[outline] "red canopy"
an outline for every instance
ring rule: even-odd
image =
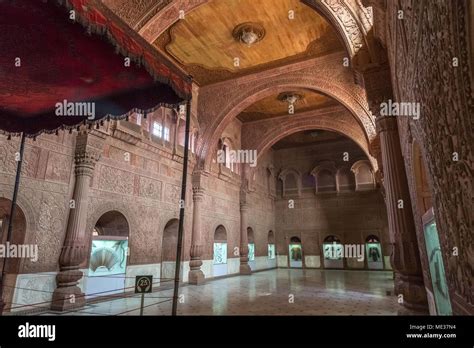
[[[189,98],[191,93],[191,81],[186,75],[171,64],[168,60],[123,23],[115,18],[110,19],[107,9],[94,0],[69,0],[69,10],[74,9],[75,21],[70,19],[71,12],[51,1],[45,2],[38,0],[0,1],[0,130],[11,133],[23,132],[29,135],[77,125],[88,120],[88,114],[76,112],[86,105],[90,110],[94,109],[94,122],[107,116],[122,117],[135,111],[144,113],[164,104],[175,104]],[[87,34],[85,29],[78,22],[86,25],[88,33],[101,33],[106,35],[115,47],[99,36]],[[125,56],[131,59],[130,67],[126,64]],[[133,61],[141,63],[145,69],[136,65]]]

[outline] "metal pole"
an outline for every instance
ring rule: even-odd
[[[22,164],[23,160],[25,141],[25,133],[22,133],[21,137],[16,174],[10,213],[8,221],[8,226],[6,244],[11,240],[13,225],[13,221],[16,208],[17,197],[20,181]],[[3,300],[4,280],[7,258],[5,257],[2,264],[2,269],[0,275],[0,317],[3,313],[3,310],[5,306],[5,302]]]
[[[186,118],[185,133],[184,156],[183,165],[182,184],[180,205],[179,224],[178,232],[177,249],[175,272],[174,287],[174,291],[172,309],[172,316],[177,316],[177,306],[180,274],[181,258],[182,251],[183,229],[184,220],[185,204],[187,181],[188,155],[189,157],[189,134],[190,124],[191,102],[189,99],[186,104]]]
[[[144,298],[145,294],[143,292],[141,295],[141,301],[140,312],[140,316],[143,316],[144,304]]]

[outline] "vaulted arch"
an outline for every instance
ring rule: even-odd
[[[363,130],[354,119],[347,110],[341,107],[332,107],[297,115],[281,117],[275,119],[250,123],[249,126],[243,129],[242,149],[256,149],[259,158],[272,146],[280,140],[290,135],[301,131],[318,129],[332,131],[346,136],[357,144],[364,152],[370,160],[371,164],[374,168],[378,168],[376,159],[371,156],[369,150],[369,143]]]
[[[307,73],[301,71],[288,73],[280,76],[259,80],[254,80],[239,86],[239,90],[229,89],[222,90],[219,84],[202,89],[200,96],[207,101],[199,104],[199,112],[201,116],[201,126],[203,130],[203,135],[198,146],[198,153],[205,169],[209,169],[213,155],[213,151],[216,147],[220,136],[233,119],[237,117],[241,112],[254,103],[268,96],[297,88],[304,88],[330,97],[342,104],[349,112],[363,130],[365,140],[368,144],[375,139],[376,133],[374,119],[369,110],[363,89],[354,84],[352,76],[346,71],[341,71],[340,66],[333,61],[343,58],[337,55],[319,61],[318,63],[323,64],[323,60],[327,62],[325,70],[317,73],[311,72],[314,67]]]

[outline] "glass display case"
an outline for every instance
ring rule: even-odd
[[[428,260],[431,279],[433,290],[434,300],[436,307],[436,314],[441,315],[452,315],[452,311],[447,283],[442,255],[436,223],[433,210],[431,207],[423,217],[423,227]]]
[[[384,269],[383,253],[382,255],[381,245],[380,241],[378,237],[374,235],[371,235],[366,238],[365,248],[367,263],[367,269]]]
[[[295,237],[294,237],[290,239],[289,250],[289,259],[290,267],[295,268],[302,268],[303,264],[303,255],[301,242],[299,238]]]
[[[268,244],[268,258],[272,260],[273,258],[274,260],[276,256],[275,251],[275,244]]]
[[[223,243],[217,242],[218,243],[214,243],[213,263],[214,265],[225,264],[227,263],[227,243]]]
[[[248,243],[248,261],[254,261],[255,259],[255,245],[254,243],[250,243],[249,245]]]
[[[323,242],[324,267],[331,269],[331,268],[338,269],[344,268],[343,253],[343,246],[339,239],[335,236],[331,235],[325,238]]]
[[[127,266],[128,246],[128,237],[106,236],[93,236],[91,248],[87,281],[85,282],[86,288],[86,293],[87,297],[107,296],[108,295],[124,292]]]

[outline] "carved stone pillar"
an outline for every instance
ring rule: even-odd
[[[403,298],[399,298],[404,308],[400,310],[400,314],[424,314],[428,313],[426,293],[423,281],[422,271],[409,190],[400,143],[396,118],[392,116],[380,116],[376,118],[377,129],[380,135],[380,140],[384,173],[384,182],[390,239],[393,246],[391,260],[395,275],[395,291],[398,297],[403,294]]]
[[[66,235],[59,259],[60,272],[56,275],[57,287],[54,292],[52,302],[51,309],[62,311],[83,306],[85,303],[85,296],[77,285],[83,274],[79,269],[81,264],[86,258],[86,254],[88,249],[85,244],[85,239],[88,203],[91,181],[96,163],[100,158],[102,142],[98,132],[93,131],[93,133],[80,133],[77,137],[76,143],[75,166],[75,183],[73,197],[73,203],[70,209]]]
[[[195,175],[193,178],[193,209],[192,232],[192,237],[190,254],[191,258],[190,261],[189,284],[198,285],[204,284],[205,276],[201,269],[202,264],[203,264],[201,259],[203,247],[201,243],[201,208],[205,192],[201,180],[201,175]]]
[[[248,206],[246,200],[246,192],[242,190],[241,192],[240,207],[241,232],[240,245],[240,274],[245,275],[250,275],[252,272],[250,267],[248,264],[248,251],[249,253],[248,244],[248,237],[247,233],[248,221]]]

